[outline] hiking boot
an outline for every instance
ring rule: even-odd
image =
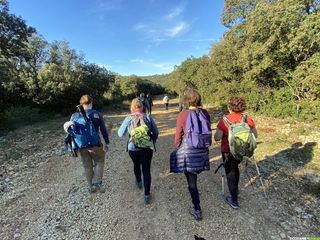
[[[195,216],[193,217],[197,220],[202,220],[202,214],[201,210],[195,210],[194,206],[193,208],[192,206],[189,210],[189,213],[193,216]]]
[[[227,196],[225,199],[226,203],[228,203],[228,205],[234,209],[238,209],[239,207],[239,206],[238,202],[232,201],[232,200],[231,196]]]
[[[102,183],[97,183],[99,184],[94,184],[95,187],[96,185],[97,190],[101,193],[105,193],[106,192],[106,188],[105,187]]]
[[[137,188],[142,189],[142,181],[138,182],[136,180],[136,184]]]
[[[151,200],[151,195],[149,194],[150,195],[146,195],[145,194],[144,199],[145,204],[150,204]]]
[[[89,188],[89,193],[92,193],[90,194],[95,193],[96,193],[98,189],[96,185],[92,184]]]

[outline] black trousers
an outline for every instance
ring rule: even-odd
[[[232,198],[232,201],[237,202],[238,200],[238,187],[240,175],[239,169],[238,164],[239,166],[240,161],[236,160],[231,154],[222,154],[226,174],[227,182],[230,194]]]
[[[199,191],[198,193],[197,182],[197,174],[188,172],[185,172],[185,175],[188,183],[188,187],[192,200],[193,205],[196,210],[201,210],[200,204]]]
[[[150,194],[151,180],[151,163],[153,152],[150,148],[146,148],[148,149],[143,149],[136,151],[129,151],[129,155],[131,158],[133,162],[134,166],[134,172],[137,183],[142,181],[141,174],[141,168],[142,170],[144,187],[144,191],[145,195],[149,195]]]

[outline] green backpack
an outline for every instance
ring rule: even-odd
[[[142,114],[134,114],[132,115],[131,116],[131,121],[130,134],[131,140],[137,148],[149,148],[153,146],[153,142],[152,133],[150,129],[150,123],[147,118],[146,115]]]
[[[226,123],[228,126],[229,130],[228,139],[230,151],[231,154],[236,160],[241,161],[245,158],[249,158],[253,156],[255,148],[256,148],[256,139],[249,126],[246,121],[246,115],[243,114],[242,117],[241,122],[237,123],[231,123],[231,121],[225,116],[224,115],[223,119]]]

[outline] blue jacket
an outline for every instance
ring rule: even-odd
[[[100,131],[104,140],[107,145],[109,144],[109,138],[107,130],[105,126],[105,122],[104,122],[102,113],[99,112],[93,109],[91,109],[85,111],[87,115],[92,115],[92,117],[91,119],[95,128],[95,129],[98,133],[100,129]],[[72,114],[70,121],[74,121],[79,117],[80,113],[79,112],[75,112],[77,113]]]
[[[185,172],[199,173],[205,170],[210,170],[209,157],[209,149],[207,148],[197,149],[199,148],[192,148],[188,146],[184,138],[179,148],[171,153],[170,158],[170,172],[178,173]]]
[[[131,120],[131,115],[130,115],[125,118],[120,127],[118,130],[118,136],[121,137],[125,136],[126,134],[130,132]],[[150,127],[154,137],[154,141],[155,143],[158,137],[158,129],[151,115],[147,114],[146,115],[146,116],[149,121],[151,126]],[[128,150],[131,151],[135,151],[142,150],[137,148],[136,148],[132,141],[129,141],[128,146]]]

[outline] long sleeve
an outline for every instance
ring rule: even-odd
[[[188,114],[188,111],[183,111],[179,113],[176,124],[176,130],[174,144],[176,149],[178,149],[182,142],[183,138],[185,134],[185,125]]]
[[[128,129],[130,124],[131,118],[130,116],[129,116],[125,118],[120,127],[118,130],[118,136],[121,137],[125,136],[129,130]]]
[[[110,143],[109,140],[109,139],[106,127],[105,126],[105,125],[102,114],[100,112],[99,115],[99,128],[101,132],[102,136],[103,137],[106,144],[108,145]]]

